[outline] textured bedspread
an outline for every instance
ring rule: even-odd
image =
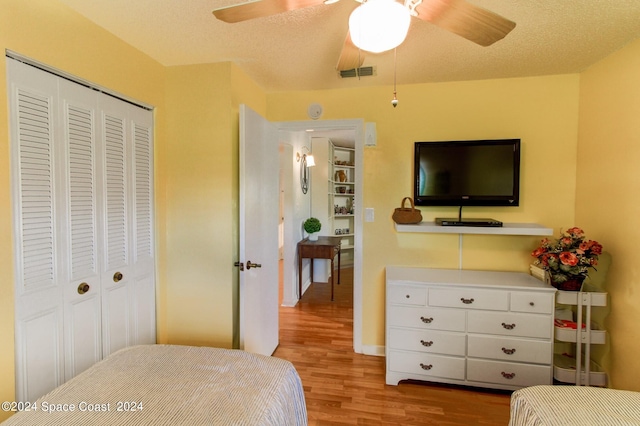
[[[254,355],[243,351],[212,348],[165,345],[134,346],[120,350],[41,398],[35,404],[36,411],[17,413],[1,425],[253,425],[307,425],[307,415],[303,390],[299,376],[291,363],[277,358]]]
[[[511,399],[511,417],[509,426],[569,425],[584,426],[617,426],[640,425],[640,392],[627,391],[579,386],[535,386],[521,389],[513,393]]]

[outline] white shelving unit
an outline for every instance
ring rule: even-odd
[[[468,234],[519,235],[542,236],[548,236],[553,235],[553,229],[545,227],[541,225],[533,223],[504,223],[502,227],[485,227],[463,226],[444,226],[438,225],[434,222],[422,222],[418,224],[406,225],[395,224],[396,232],[403,232],[441,233],[454,234]]]
[[[351,148],[338,146],[329,141],[328,152],[329,163],[328,184],[328,200],[329,216],[332,229],[332,235],[342,237],[341,252],[343,265],[353,264],[354,255],[355,221],[355,178],[356,174],[355,149]]]
[[[592,307],[605,307],[607,303],[607,293],[592,291],[571,292],[558,290],[556,298],[558,304],[576,306],[575,319],[577,326],[574,330],[555,326],[555,340],[559,342],[575,343],[575,355],[554,354],[554,379],[561,382],[587,386],[599,386],[603,387],[607,385],[607,376],[597,363],[591,361],[591,344],[604,344],[606,340],[606,331],[599,329],[599,325],[592,322]]]
[[[312,152],[315,158],[316,166],[311,168],[312,177],[311,184],[312,199],[311,204],[312,215],[318,218],[322,224],[320,235],[341,237],[341,266],[349,266],[353,264],[356,235],[356,209],[361,207],[355,205],[356,193],[356,173],[358,165],[356,163],[355,149],[337,145],[327,138],[312,138]],[[319,267],[314,270],[317,276],[314,278],[322,281],[326,280],[329,273],[328,262],[322,259],[316,259],[313,264]]]

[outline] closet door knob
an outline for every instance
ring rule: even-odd
[[[120,272],[116,272],[113,277],[113,281],[116,282],[118,282],[122,280],[123,278],[123,274]]]
[[[89,291],[90,287],[86,282],[84,282],[80,284],[77,289],[79,295],[80,293],[81,295],[86,293]]]

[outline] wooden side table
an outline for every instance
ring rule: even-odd
[[[337,283],[340,284],[340,277],[341,237],[323,236],[319,236],[317,241],[311,241],[304,239],[297,244],[298,264],[299,286],[298,290],[299,298],[302,299],[302,258],[311,258],[310,271],[311,282],[313,279],[313,259],[329,259],[331,262],[331,301],[334,301],[334,257],[338,254],[338,276]]]

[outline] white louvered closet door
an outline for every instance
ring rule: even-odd
[[[32,400],[64,382],[63,319],[63,282],[59,278],[59,248],[55,246],[59,240],[56,228],[58,201],[55,195],[59,189],[55,175],[57,171],[54,162],[58,155],[54,148],[59,138],[56,124],[57,78],[16,62],[7,60],[7,75],[9,80],[11,153],[12,159],[12,193],[14,222],[15,294],[16,396],[19,401]]]
[[[124,105],[120,100],[101,94],[99,100],[101,115],[101,158],[100,173],[102,185],[100,206],[102,222],[100,226],[105,249],[103,253],[102,292],[103,356],[130,345],[156,343],[155,312],[155,297],[153,219],[152,113],[132,105]]]
[[[153,207],[153,127],[152,114],[147,111],[130,106],[130,117],[133,148],[130,156],[133,160],[132,181],[133,186],[132,191],[133,228],[131,245],[133,252],[133,284],[131,301],[132,305],[131,318],[133,326],[134,344],[150,344],[156,342],[155,272],[155,261]]]
[[[130,248],[131,211],[129,197],[131,192],[128,174],[130,156],[128,152],[130,148],[127,136],[129,131],[128,118],[128,108],[122,108],[121,101],[105,95],[100,95],[101,127],[101,195],[101,222],[100,227],[103,235],[104,249],[102,256],[102,282],[103,356],[107,355],[132,344],[131,304],[132,282]]]
[[[65,283],[63,290],[64,301],[65,381],[86,369],[102,358],[101,307],[101,279],[99,269],[97,215],[96,153],[97,137],[97,100],[96,93],[74,83],[59,79],[62,139],[61,166],[66,190],[59,190],[57,195],[65,209],[57,221],[61,247],[60,278]]]
[[[108,354],[130,345],[155,342],[155,295],[153,221],[153,126],[151,112],[8,58],[7,65],[10,96],[13,197],[15,230],[16,322],[16,368],[17,398],[22,401],[33,400],[84,370]]]

